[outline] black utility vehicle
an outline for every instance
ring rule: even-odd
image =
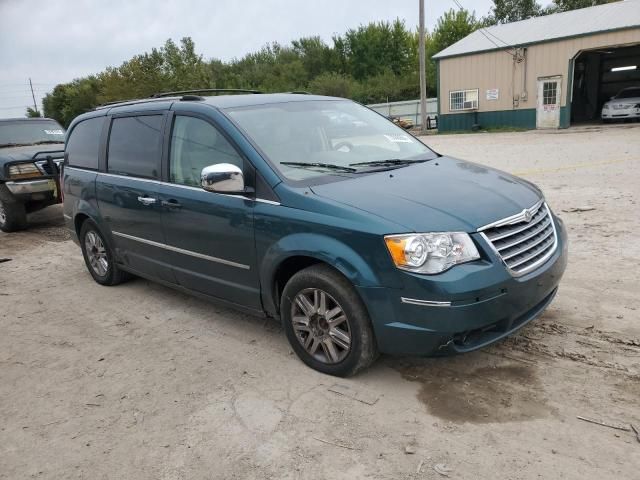
[[[55,120],[43,118],[19,118],[15,119],[0,119],[0,230],[10,232],[27,228],[27,214],[61,202],[61,198],[58,183],[58,166],[62,161],[64,153],[64,130]]]

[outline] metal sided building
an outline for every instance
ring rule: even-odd
[[[501,126],[531,128],[565,128],[572,124],[599,120],[602,105],[624,87],[640,86],[640,0],[625,0],[618,2],[540,17],[480,29],[435,55],[438,81],[438,126],[440,131],[468,130],[479,124],[480,128]]]

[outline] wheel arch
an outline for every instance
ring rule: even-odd
[[[80,237],[80,232],[85,221],[90,219],[91,217],[85,213],[81,212],[74,217],[74,228],[77,236]]]
[[[280,240],[269,249],[263,257],[260,271],[263,306],[268,314],[279,317],[279,306],[280,296],[288,280],[299,271],[316,264],[325,264],[334,269],[342,275],[355,286],[379,286],[380,282],[378,277],[363,257],[352,248],[344,243],[332,237],[314,234],[295,234]]]

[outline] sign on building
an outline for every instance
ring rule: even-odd
[[[490,89],[486,90],[486,100],[498,100],[499,98],[499,89],[495,88],[496,89]]]

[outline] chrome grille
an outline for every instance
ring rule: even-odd
[[[522,275],[533,270],[549,258],[555,250],[557,243],[557,235],[550,211],[547,205],[541,201],[532,207],[512,217],[494,223],[479,229],[489,243],[514,275]]]

